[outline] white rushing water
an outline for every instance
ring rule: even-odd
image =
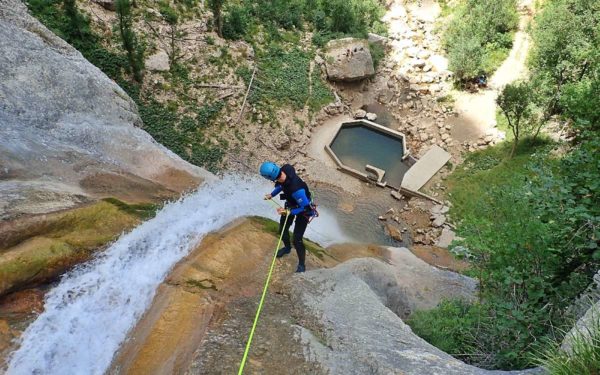
[[[231,175],[204,185],[197,191],[175,202],[168,204],[153,218],[121,237],[98,257],[68,273],[46,297],[45,310],[27,329],[22,335],[19,349],[11,355],[7,374],[103,374],[110,365],[113,356],[128,333],[151,303],[157,287],[167,275],[175,263],[181,259],[208,233],[219,229],[238,217],[254,215],[276,218],[273,206],[260,199],[273,187],[266,180]],[[321,216],[310,224],[306,236],[324,245],[347,240],[330,212],[321,212]]]

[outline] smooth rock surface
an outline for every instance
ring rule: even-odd
[[[26,214],[41,213],[74,206],[98,196],[115,196],[114,185],[125,191],[147,190],[148,196],[158,189],[180,191],[195,186],[209,174],[203,170],[189,164],[153,140],[151,136],[139,128],[142,124],[135,104],[119,86],[81,56],[79,52],[57,37],[27,13],[26,7],[18,0],[0,0],[0,220]],[[107,173],[112,177],[104,179]]]
[[[328,374],[401,374],[412,375],[435,374],[515,374],[540,373],[537,369],[525,371],[487,371],[466,364],[432,346],[414,334],[398,315],[402,315],[406,306],[419,304],[419,294],[414,291],[415,284],[406,284],[413,275],[420,281],[427,281],[432,275],[440,297],[451,298],[451,293],[461,291],[465,292],[474,285],[474,280],[426,265],[430,270],[426,275],[418,275],[421,268],[411,269],[414,264],[410,263],[403,270],[408,274],[403,276],[395,267],[401,265],[392,259],[393,265],[388,265],[378,260],[364,258],[351,260],[331,269],[308,272],[288,283],[297,321],[303,322],[298,328],[302,342],[306,347],[306,356],[328,370]],[[402,253],[409,250],[391,248],[390,251]],[[451,277],[444,281],[439,277]]]

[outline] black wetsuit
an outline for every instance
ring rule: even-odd
[[[295,221],[293,233],[293,245],[297,252],[300,265],[305,266],[305,255],[306,251],[303,242],[303,236],[309,222],[309,218],[314,214],[311,204],[311,194],[307,185],[296,173],[293,167],[289,164],[285,164],[280,168],[286,174],[286,180],[281,184],[276,182],[275,187],[271,195],[275,196],[281,192],[283,193],[280,199],[287,201],[284,206],[292,211],[288,217],[286,226],[283,228],[286,218],[285,214],[281,216],[280,220],[279,233],[284,230],[282,239],[286,248],[291,248],[289,229],[293,222]]]

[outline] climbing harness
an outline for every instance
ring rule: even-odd
[[[249,351],[250,347],[257,324],[262,308],[267,291],[274,267],[276,259],[277,252],[281,243],[284,231],[290,214],[289,210],[286,210],[286,216],[282,230],[276,247],[274,253],[273,257],[268,274],[266,279],[261,297],[258,308],[256,312],[255,316],[248,340],[245,349],[243,357],[238,371],[238,375],[242,375]],[[276,202],[272,202],[276,204]]]
[[[301,214],[308,218],[308,223],[310,223],[314,218],[319,217],[319,213],[317,209],[318,204],[316,204],[313,199],[308,207],[310,208]],[[284,208],[283,206],[276,202],[275,202],[272,198],[268,200],[273,204],[277,206],[277,207]]]

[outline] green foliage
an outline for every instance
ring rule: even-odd
[[[329,88],[325,84],[323,80],[320,75],[320,70],[317,66],[313,69],[311,83],[312,81],[312,95],[310,96],[308,104],[312,112],[317,112],[324,106],[334,101],[334,97]]]
[[[223,37],[227,39],[234,40],[243,38],[246,34],[248,30],[250,22],[250,17],[247,8],[238,5],[234,5],[229,8],[227,14],[224,16],[222,32]]]
[[[252,24],[263,25],[272,40],[280,37],[278,29],[293,30],[302,30],[307,22],[315,31],[315,41],[322,45],[334,37],[349,36],[359,36],[364,37],[368,31],[372,31],[385,34],[386,30],[379,20],[384,12],[383,6],[376,0],[257,0],[243,0],[238,4],[232,4],[227,7],[223,23],[223,35],[229,39],[249,38],[248,32],[253,29]]]
[[[373,61],[373,63],[376,70],[379,65],[379,64],[383,59],[385,56],[385,49],[381,44],[377,43],[369,43],[369,48]]]
[[[506,85],[496,99],[496,103],[501,110],[505,117],[509,128],[513,134],[514,144],[511,154],[512,156],[520,138],[520,136],[528,134],[532,128],[531,124],[533,93],[531,86],[526,82],[519,82]]]
[[[258,64],[258,70],[260,74],[249,97],[249,101],[261,107],[279,107],[288,105],[297,110],[307,105],[314,111],[318,110],[325,103],[330,102],[333,98],[331,93],[322,81],[317,69],[313,72],[313,76],[309,77],[311,54],[297,48],[287,51],[276,45],[271,45],[268,49],[260,54]],[[251,73],[248,69],[239,69],[237,73],[248,83],[250,79]],[[312,78],[312,96],[310,87]]]
[[[517,28],[518,20],[515,0],[487,0],[483,1],[475,0],[466,0],[454,9],[452,20],[444,36],[444,43],[448,52],[449,62],[449,68],[454,71],[457,79],[461,82],[470,80],[481,74],[491,74],[500,64],[506,56],[512,44],[512,32]]]
[[[543,353],[538,362],[550,375],[570,375],[574,374],[583,375],[595,375],[600,373],[600,323],[596,319],[588,330],[576,333],[572,342],[572,348],[570,352],[566,352],[560,349],[560,342],[555,342],[552,348]]]
[[[214,145],[204,137],[203,131],[207,129],[216,118],[223,106],[221,102],[212,104],[202,107],[195,118],[180,114],[178,110],[178,104],[172,105],[159,103],[150,95],[141,92],[138,84],[129,81],[123,76],[123,72],[129,70],[131,62],[126,56],[110,52],[100,44],[100,38],[91,32],[88,19],[82,18],[83,22],[79,35],[71,33],[69,21],[64,12],[60,7],[62,0],[31,0],[28,4],[32,13],[59,35],[63,37],[76,48],[93,64],[118,83],[131,97],[136,103],[146,131],[158,142],[162,144],[186,160],[215,172],[219,169],[224,153],[225,145]],[[179,64],[173,64],[172,76],[174,81],[189,85],[189,72],[185,67]],[[169,24],[178,22],[177,12],[164,1],[160,6],[161,14]],[[125,24],[131,26],[131,10],[123,0],[119,0],[120,12],[125,18]]]
[[[546,2],[542,11],[538,14],[533,32],[533,47],[530,54],[529,64],[533,75],[532,80],[541,93],[540,100],[546,118],[566,110],[575,110],[568,116],[581,117],[581,106],[583,106],[596,107],[596,112],[588,108],[584,111],[597,121],[600,111],[598,104],[598,86],[600,63],[600,4],[590,0],[552,0]]]
[[[457,234],[463,238],[462,244],[474,255],[473,266],[481,287],[479,302],[461,315],[445,305],[416,319],[416,325],[431,342],[462,350],[468,362],[489,368],[520,368],[535,364],[536,342],[560,338],[562,329],[569,323],[567,308],[589,283],[600,266],[600,137],[597,127],[600,117],[598,43],[600,4],[586,0],[552,0],[546,3],[533,30],[535,46],[530,62],[533,76],[529,83],[518,83],[507,86],[498,99],[509,128],[528,116],[534,105],[543,107],[545,115],[540,124],[552,114],[560,113],[570,119],[575,137],[567,153],[558,158],[550,151],[554,145],[515,139],[515,156],[511,159],[504,158],[508,145],[502,144],[468,156],[463,166],[457,169],[448,180],[450,190],[449,197],[453,205],[450,214],[458,225]],[[585,343],[581,342],[573,355],[564,355],[555,351],[545,354],[541,362],[554,374],[597,373],[599,355],[596,329],[595,338]],[[425,325],[437,326],[438,322],[452,338],[446,338],[433,332]],[[478,313],[477,324],[473,323],[471,309]]]
[[[169,2],[165,1],[161,1],[159,4],[159,11],[164,20],[170,25],[176,25],[179,21],[179,15],[177,11],[173,8],[170,6]]]
[[[416,334],[445,352],[458,358],[470,362],[474,362],[464,354],[472,352],[469,348],[473,346],[473,336],[472,327],[476,326],[478,316],[476,307],[460,300],[452,300],[448,301],[442,301],[435,309],[424,311],[417,311],[412,314],[406,322]]]
[[[458,223],[458,235],[464,238],[462,245],[467,247],[474,256],[473,262],[474,272],[480,280],[481,296],[480,303],[473,306],[479,318],[475,324],[469,311],[454,327],[451,319],[441,319],[436,309],[427,319],[439,319],[442,325],[451,324],[448,330],[457,329],[455,338],[438,337],[424,329],[433,344],[454,346],[453,352],[459,351],[469,363],[488,368],[522,368],[532,364],[531,357],[537,342],[545,337],[555,337],[554,327],[561,327],[566,321],[565,308],[587,285],[600,264],[597,254],[600,223],[600,158],[594,150],[600,146],[600,140],[591,137],[562,159],[553,159],[550,154],[551,144],[532,144],[526,140],[520,142],[513,159],[504,159],[508,145],[503,144],[469,155],[463,166],[458,168],[448,180],[452,207],[450,214]]]
[[[224,106],[224,101],[218,101],[204,106],[203,106],[198,113],[197,118],[197,122],[199,126],[203,127],[207,127],[218,115]]]
[[[128,61],[135,80],[138,82],[142,82],[144,65],[144,46],[138,42],[138,38],[134,31],[132,26],[133,20],[131,11],[132,5],[130,0],[116,0],[116,11],[118,19],[118,24],[123,46],[126,52]]]

